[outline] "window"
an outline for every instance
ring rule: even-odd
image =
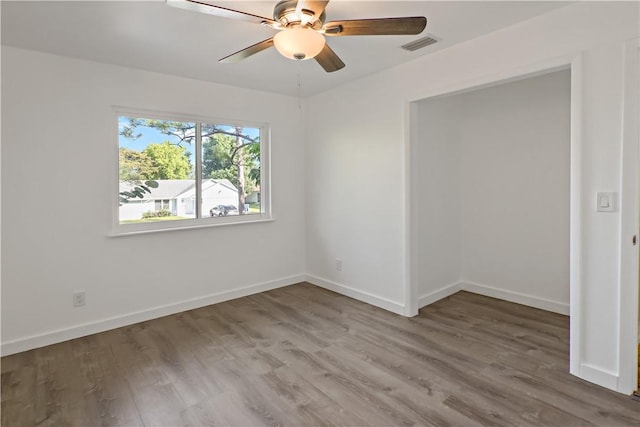
[[[212,120],[177,120],[171,117],[148,113],[142,114],[118,113],[118,194],[116,226],[118,232],[122,233],[242,222],[269,219],[266,193],[268,186],[266,169],[267,148],[265,127]]]

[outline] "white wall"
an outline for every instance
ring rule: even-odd
[[[397,311],[413,312],[407,258],[408,225],[405,157],[409,130],[407,123],[408,102],[525,73],[550,64],[567,63],[582,53],[581,99],[575,107],[581,112],[582,182],[581,196],[582,232],[579,252],[582,256],[580,311],[585,315],[580,327],[579,369],[576,374],[612,388],[618,383],[619,315],[618,307],[619,287],[620,214],[596,214],[594,201],[595,191],[620,191],[623,56],[625,40],[639,36],[638,3],[580,2],[371,76],[310,98],[307,105],[307,180],[308,210],[307,269],[311,276],[333,282],[335,290],[345,286],[352,295],[366,295],[370,302],[394,301]],[[344,256],[345,271],[341,274],[336,272],[331,261],[334,256]],[[381,200],[395,209],[378,209]]]
[[[307,272],[312,283],[343,291],[350,295],[399,313],[404,311],[405,287],[403,281],[403,250],[404,231],[402,125],[403,102],[393,90],[394,85],[382,79],[377,86],[370,86],[368,79],[330,91],[310,99],[306,109],[306,148],[307,239],[310,243],[307,247]],[[335,259],[343,260],[342,271],[335,271]]]
[[[462,288],[569,314],[569,198],[570,142],[570,72],[566,70],[451,96],[431,98],[417,103],[417,137],[412,149],[412,232],[415,242],[412,258],[421,306],[445,294]]]
[[[293,98],[16,49],[2,47],[2,251],[2,351],[7,353],[216,301],[304,280],[303,149],[299,136],[302,132],[298,100]],[[113,105],[271,124],[273,222],[175,231],[114,238],[109,237],[117,157],[117,123]],[[72,309],[71,298],[73,290],[86,290],[87,306]],[[82,200],[82,210],[70,209],[67,200]]]
[[[439,98],[418,103],[416,122],[417,127],[416,144],[412,145],[411,170],[411,199],[412,213],[411,236],[413,244],[411,254],[418,294],[421,300],[418,305],[422,306],[441,298],[439,293],[461,281],[461,260],[463,245],[466,236],[462,236],[462,188],[460,155],[464,148],[459,135],[459,128],[464,125],[464,117],[459,96]]]
[[[568,70],[461,95],[463,124],[460,128],[462,188],[462,234],[464,238],[461,272],[463,282],[499,288],[514,295],[528,295],[537,299],[554,303],[568,314],[569,296],[569,248],[570,92],[571,82]]]

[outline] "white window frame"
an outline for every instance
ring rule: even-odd
[[[271,206],[270,141],[270,126],[265,123],[259,123],[242,120],[209,117],[193,114],[177,113],[113,106],[113,116],[114,163],[112,183],[112,224],[109,236],[114,237],[138,234],[191,229],[273,221]],[[171,221],[125,224],[120,224],[119,215],[119,138],[118,119],[122,116],[150,119],[166,120],[197,123],[196,134],[200,133],[200,123],[256,128],[260,130],[260,197],[261,213],[257,214],[220,217],[214,217],[202,216],[200,203],[196,202],[196,218]],[[201,200],[202,141],[198,136],[194,147],[196,160],[195,170],[196,194],[197,200]]]

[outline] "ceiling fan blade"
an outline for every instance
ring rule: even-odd
[[[326,43],[323,49],[315,58],[315,59],[322,67],[326,72],[332,72],[337,71],[345,67],[344,63],[330,47]]]
[[[421,33],[426,28],[427,20],[425,17],[402,17],[400,18],[390,18],[368,19],[352,20],[332,21],[325,24],[323,28],[327,36],[348,36],[371,35],[413,35]]]
[[[166,4],[173,7],[199,12],[221,17],[260,24],[267,24],[275,26],[280,25],[272,19],[264,17],[211,4],[207,2],[195,0],[166,0]]]
[[[219,60],[219,62],[226,63],[232,62],[236,62],[247,58],[253,55],[273,46],[274,45],[273,38],[270,38],[255,44],[232,54],[225,57]]]

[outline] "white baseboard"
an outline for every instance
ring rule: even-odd
[[[579,377],[585,380],[613,390],[618,392],[618,376],[615,374],[590,365],[583,363],[580,366],[580,373]]]
[[[460,290],[462,290],[486,296],[504,300],[532,307],[565,315],[569,315],[570,311],[570,307],[568,303],[563,303],[534,296],[511,291],[471,282],[463,281],[458,284]]]
[[[210,305],[294,284],[305,281],[307,276],[301,274],[247,286],[242,288],[225,291],[152,308],[132,313],[47,332],[2,343],[0,347],[0,354],[4,356],[69,340],[125,326]]]
[[[306,275],[306,281],[312,284],[355,299],[400,315],[405,315],[405,306],[402,304],[359,290],[331,281],[312,275]]]
[[[456,293],[461,290],[460,286],[460,282],[456,282],[445,286],[437,290],[424,295],[420,297],[419,296],[418,305],[419,308],[432,304],[440,300]]]

